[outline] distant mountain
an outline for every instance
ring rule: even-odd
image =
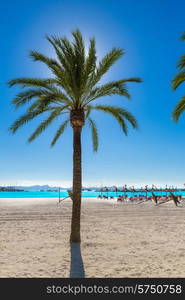
[[[52,185],[52,187],[48,185],[34,185],[32,186],[14,186],[10,188],[14,188],[19,189],[30,191],[39,190],[59,190],[59,187],[53,187]],[[60,187],[61,190],[66,190],[66,188]]]
[[[41,185],[25,186],[9,186],[5,188],[8,188],[22,190],[31,191],[38,190],[36,191],[42,190],[46,191],[47,190],[59,190],[59,186],[51,187],[51,186],[47,184],[45,185]],[[82,189],[82,190],[89,191],[98,191],[103,188],[104,189],[105,189],[105,185],[104,187],[91,186],[90,188],[89,186],[87,187],[83,186]],[[115,190],[115,186],[106,186],[110,191],[114,191]],[[70,188],[68,187],[69,188],[64,187],[60,187],[61,190],[66,190]],[[118,189],[121,189],[121,187],[118,187]]]
[[[10,186],[5,188],[7,188],[30,191],[34,191],[34,190],[38,191],[42,190],[46,191],[47,190],[59,190],[59,187],[57,186],[54,187],[46,184],[47,185],[41,185],[25,186]],[[83,189],[81,190],[89,191],[93,191],[91,190],[98,191],[100,190],[100,187],[93,187],[95,186],[89,187],[90,186],[86,187],[85,186],[81,188]],[[72,189],[68,187],[69,188],[64,187],[60,187],[60,190],[63,190]],[[108,189],[113,190],[113,187],[108,187]]]

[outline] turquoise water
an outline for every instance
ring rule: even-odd
[[[58,198],[59,196],[59,192],[57,191],[24,191],[22,192],[0,192],[0,198]],[[146,193],[143,193],[139,192],[135,193],[127,192],[129,193],[117,192],[105,192],[103,193],[99,192],[87,191],[83,191],[82,196],[82,197],[86,197],[93,198],[98,196],[99,195],[111,196],[116,197],[119,195],[123,195],[127,194],[128,196],[129,197],[140,194],[141,195],[146,195]],[[60,197],[63,198],[68,196],[68,195],[67,191],[63,191],[60,191]],[[155,192],[156,195],[169,195],[169,193],[163,192]],[[185,191],[179,191],[174,193],[175,194],[181,194],[179,195],[185,196]],[[151,196],[151,193],[149,192],[148,191],[147,196]]]

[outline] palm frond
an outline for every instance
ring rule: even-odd
[[[121,127],[121,128],[124,132],[126,136],[128,133],[128,129],[125,121],[121,114],[121,108],[117,107],[109,106],[104,106],[96,105],[98,106],[93,106],[93,109],[102,111],[111,115],[115,118]]]
[[[76,82],[74,77],[75,59],[75,54],[73,45],[72,45],[66,37],[60,38],[56,36],[50,36],[52,37],[47,37],[48,41],[52,44],[54,48],[58,58],[61,64],[63,69],[63,73],[62,77],[66,77],[67,82],[73,92],[73,96],[75,96],[76,88]]]
[[[81,58],[81,63],[85,61],[85,50],[84,41],[81,33],[78,28],[77,30],[73,31],[72,34],[72,35],[74,39],[73,48],[74,46],[74,52],[77,54],[75,55],[79,55],[80,60]]]
[[[56,36],[46,36],[47,39],[52,45],[55,50],[57,56],[59,61],[61,64],[60,74],[58,74],[58,69],[55,73],[56,76],[57,74],[57,84],[59,84],[67,93],[71,98],[71,99],[75,98],[74,83],[73,71],[74,61],[74,53],[69,41],[65,38],[62,39]]]
[[[110,68],[117,60],[123,56],[124,52],[122,49],[117,48],[113,48],[109,53],[105,55],[101,61],[100,61],[98,66],[96,70],[96,73],[92,82],[92,85],[90,86],[94,86],[96,83],[100,82],[99,81],[102,77]]]
[[[55,88],[52,92],[50,92],[43,90],[43,93],[37,97],[37,101],[40,102],[40,106],[43,107],[45,107],[52,103],[57,103],[63,105],[73,106],[73,103],[63,92],[59,91]]]
[[[138,123],[136,119],[131,113],[126,110],[122,108],[121,109],[120,114],[123,118],[129,122],[134,129],[138,129]]]
[[[179,118],[181,115],[185,110],[185,96],[183,96],[176,106],[172,114],[172,118],[175,119],[173,120],[177,122],[179,119]]]
[[[185,33],[184,31],[181,37],[181,40],[184,41],[185,39]]]
[[[38,107],[39,110],[44,111],[45,109],[49,109],[50,104],[51,105],[58,104],[60,108],[61,107],[65,104],[68,108],[69,110],[70,104],[71,103],[66,103],[68,102],[61,98],[60,97],[59,99],[57,95],[51,93],[51,94],[39,96],[35,103],[35,107]],[[31,112],[34,107],[34,103],[27,109]]]
[[[58,58],[62,66],[65,71],[65,75],[67,79],[68,85],[73,94],[73,98],[75,98],[78,107],[78,103],[83,90],[83,78],[85,58],[85,52],[83,39],[81,34],[78,30],[74,32],[72,32],[72,34],[74,39],[74,43],[70,43],[67,38],[59,38],[55,36],[49,37],[47,37],[47,38],[53,46],[56,52]]]
[[[179,72],[174,78],[172,81],[172,89],[174,90],[178,89],[176,88],[179,87],[185,80],[185,72],[183,71],[184,72]]]
[[[90,108],[93,109],[100,110],[102,111],[111,114],[118,122],[121,125],[122,129],[125,133],[127,136],[128,131],[127,126],[125,122],[126,121],[128,121],[134,129],[136,129],[138,128],[138,124],[137,121],[133,115],[126,110],[120,107],[114,106],[103,106],[97,105]]]
[[[44,88],[50,88],[49,84],[55,84],[56,82],[56,80],[51,78],[46,79],[36,78],[18,78],[16,79],[10,80],[8,83],[9,86],[11,87],[15,85],[21,85],[23,88],[28,86],[32,86]]]
[[[50,104],[55,103],[55,98],[51,97],[54,95],[43,95],[39,97],[38,100],[38,106],[39,110],[43,110],[47,108]]]
[[[56,36],[52,35],[53,36],[46,36],[47,40],[50,42],[54,49],[56,53],[58,59],[61,64],[62,67],[66,74],[69,76],[70,72],[71,72],[70,68],[71,60],[74,54],[70,42],[65,38],[60,38]]]
[[[90,113],[92,109],[92,108],[89,104],[87,107],[86,105],[85,113],[86,111],[85,118],[88,119],[90,114]]]
[[[35,100],[27,109],[27,113],[28,112],[36,110],[40,110],[41,106],[40,99]],[[48,105],[47,109],[50,110],[49,106]]]
[[[140,78],[138,77],[132,77],[130,78],[126,78],[122,80],[120,80],[124,83],[131,82],[135,82],[140,83],[144,81]]]
[[[42,113],[44,112],[39,110],[33,110],[35,111],[30,111],[24,114],[19,118],[11,125],[10,130],[13,134],[14,133],[22,126],[32,120],[36,117]]]
[[[74,79],[76,88],[76,92],[77,104],[78,106],[80,103],[80,99],[83,93],[84,83],[84,78],[85,60],[85,50],[84,41],[81,32],[77,29],[76,31],[72,32],[72,33],[74,40],[73,44],[74,58],[74,72],[73,70],[74,75]]]
[[[56,134],[53,139],[51,143],[51,146],[54,146],[57,141],[61,135],[62,135],[68,124],[69,123],[69,119],[68,119],[62,123],[56,133]]]
[[[60,78],[60,80],[62,87],[66,89],[67,88],[67,92],[69,92],[69,88],[68,90],[66,83],[68,79],[68,78],[65,71],[62,67],[57,61],[57,60],[50,58],[39,52],[35,51],[30,51],[30,57],[35,61],[39,61],[45,63],[54,75],[58,78]]]
[[[182,70],[183,69],[185,68],[185,55],[181,56],[181,57],[178,63],[177,67]]]
[[[98,87],[92,88],[89,94],[83,102],[83,105],[86,105],[95,100],[102,97],[107,96],[118,95],[130,98],[130,95],[125,84],[121,80],[119,81],[113,81]]]
[[[24,105],[32,100],[33,98],[38,97],[43,95],[43,89],[30,89],[28,90],[27,90],[23,92],[18,93],[14,99],[12,100],[12,104],[15,105],[16,109],[17,108],[21,106]]]
[[[32,141],[42,133],[60,114],[61,116],[62,111],[66,109],[65,105],[64,107],[55,108],[54,111],[52,111],[48,118],[43,121],[39,126],[33,133],[30,137],[29,136],[28,142],[31,142]]]
[[[13,101],[14,105],[15,103],[17,108],[18,107],[26,103],[34,97],[41,96],[46,96],[50,97],[51,96],[59,101],[60,101],[71,104],[72,106],[73,100],[73,99],[63,91],[56,86],[61,84],[60,83],[57,79],[43,79],[43,80],[39,78],[19,78],[9,81],[9,85],[12,86],[16,84],[20,84],[23,88],[29,86],[38,87],[34,89],[30,89],[24,92],[17,94],[16,98]]]
[[[87,82],[88,84],[88,79],[89,79],[93,78],[90,76],[95,73],[94,72],[96,67],[96,52],[95,43],[95,39],[93,38],[94,39],[90,39],[90,44],[88,52],[88,55],[85,62],[84,75],[84,84],[86,88]]]
[[[39,99],[35,101],[27,108],[27,112],[35,110],[42,110],[43,108],[43,106],[41,104]],[[51,111],[56,109],[61,108],[61,105],[58,105],[58,103],[53,102],[49,104],[48,104],[46,109],[48,110],[46,111]],[[70,113],[68,112],[70,111],[68,105],[66,105],[66,113]]]
[[[98,144],[99,146],[98,137],[98,133],[96,125],[94,121],[90,118],[88,118],[89,124],[91,130],[93,145],[93,151],[96,152],[98,151]]]
[[[43,54],[37,51],[35,51],[31,50],[30,53],[30,57],[35,61],[39,61],[44,63],[52,70],[56,70],[56,68],[60,69],[61,67],[55,59],[50,58]]]

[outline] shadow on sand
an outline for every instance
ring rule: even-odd
[[[85,278],[85,273],[83,261],[81,253],[80,243],[70,243],[71,260],[70,273],[70,278]]]

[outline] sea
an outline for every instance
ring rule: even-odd
[[[1,191],[0,194],[0,198],[60,198],[64,198],[68,196],[68,194],[67,190],[57,191],[42,191],[38,190],[40,191],[22,191],[16,192],[18,191],[13,192]],[[88,191],[83,191],[82,193],[82,197],[87,198],[95,198],[99,196],[102,196],[115,197],[128,195],[126,196],[131,197],[137,195],[145,195],[146,197],[146,192],[108,192]],[[162,196],[169,195],[169,192],[162,191],[164,192],[155,192],[155,195]],[[177,190],[179,191],[173,192],[176,195],[181,195],[185,198],[185,191]],[[147,192],[147,196],[152,196],[151,192]]]

